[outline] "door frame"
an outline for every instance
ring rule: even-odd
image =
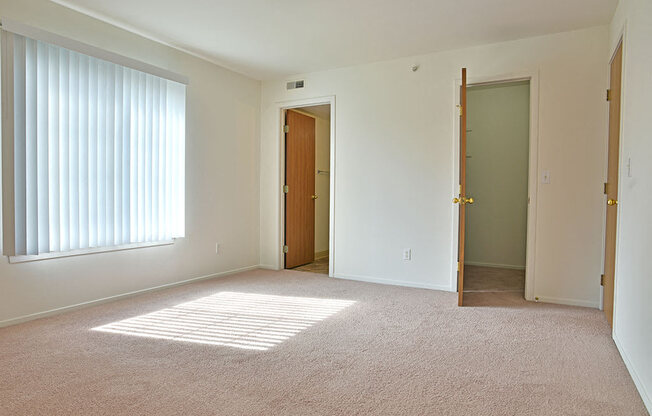
[[[527,212],[526,259],[525,274],[525,286],[524,295],[526,300],[539,300],[535,295],[535,277],[536,229],[538,182],[538,168],[539,78],[538,70],[485,76],[475,76],[470,70],[467,75],[467,88],[476,86],[526,81],[530,82],[529,158],[528,165],[528,190],[529,202]],[[459,221],[459,211],[457,205],[451,203],[452,214],[451,247],[450,283],[451,291],[457,291],[457,268]],[[460,152],[459,143],[460,137],[459,114],[454,110],[453,117],[454,134],[453,139],[453,180],[451,186],[451,197],[457,196],[459,184],[459,162]],[[460,99],[461,77],[454,80],[454,105],[460,105]]]
[[[279,142],[280,146],[279,152],[280,156],[279,173],[280,181],[278,185],[278,189],[280,194],[278,223],[279,237],[278,245],[279,249],[278,256],[278,263],[281,270],[285,269],[285,257],[282,248],[285,243],[285,200],[283,190],[283,186],[285,183],[285,134],[283,128],[285,121],[285,111],[298,108],[327,104],[330,105],[330,154],[329,167],[330,171],[329,178],[330,185],[329,206],[329,277],[334,277],[335,273],[335,184],[336,165],[335,114],[335,96],[319,97],[285,101],[276,103],[278,119],[277,120],[277,129],[280,138]]]

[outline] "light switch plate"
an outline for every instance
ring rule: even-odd
[[[411,260],[411,249],[407,248],[403,250],[403,260]]]

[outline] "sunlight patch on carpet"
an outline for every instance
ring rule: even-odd
[[[93,328],[91,330],[112,333],[170,340],[232,347],[264,351],[288,339],[316,323],[325,319],[355,303],[356,301],[270,295],[236,292],[221,292],[216,294],[161,310]]]

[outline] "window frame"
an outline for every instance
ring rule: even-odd
[[[14,236],[4,232],[15,228],[15,213],[14,198],[7,196],[4,191],[4,180],[14,182],[13,169],[4,169],[5,166],[13,166],[14,150],[14,141],[2,139],[0,145],[0,177],[3,191],[0,197],[0,241],[2,253],[7,257],[9,263],[20,263],[59,258],[128,250],[141,248],[166,246],[174,244],[179,237],[157,241],[139,242],[43,253],[37,254],[23,254],[15,255]],[[3,17],[0,22],[0,52],[2,62],[13,61],[13,39],[9,38],[15,34],[47,43],[99,59],[185,85],[189,85],[189,77],[84,43],[14,21]],[[13,90],[14,76],[13,65],[6,65],[2,64],[1,82],[2,98],[1,102],[2,138],[14,135],[14,127]]]

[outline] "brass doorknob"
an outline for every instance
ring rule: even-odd
[[[612,206],[618,205],[618,201],[614,199],[608,199],[607,201],[607,205]]]
[[[458,203],[463,205],[468,204],[472,204],[474,203],[474,199],[471,197],[469,198],[465,197],[461,197],[459,198],[453,198],[453,200],[452,200],[454,204],[458,204]]]
[[[317,195],[313,195],[310,197],[314,200],[315,200],[319,197]]]
[[[462,199],[465,204],[473,204],[474,202],[474,201],[473,197],[467,198],[468,197],[463,197]]]

